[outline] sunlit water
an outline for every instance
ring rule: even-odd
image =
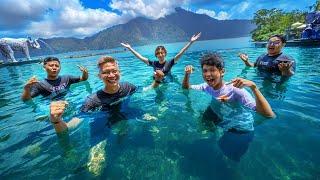
[[[41,79],[46,75],[40,64],[30,64],[21,66],[0,68],[0,179],[36,178],[41,179],[45,177],[52,179],[69,178],[81,178],[138,179],[146,178],[159,179],[315,179],[319,177],[320,155],[320,111],[318,107],[320,95],[320,48],[285,48],[284,52],[295,58],[297,62],[296,74],[290,80],[283,84],[264,79],[252,68],[246,68],[237,56],[238,52],[247,52],[252,62],[266,49],[262,48],[253,48],[247,38],[239,38],[196,42],[172,69],[174,81],[162,85],[156,90],[140,91],[131,97],[127,109],[123,110],[127,120],[107,124],[102,112],[82,114],[78,111],[86,96],[100,89],[104,86],[97,76],[98,71],[95,64],[98,56],[76,59],[62,59],[62,67],[61,74],[82,75],[76,65],[80,64],[88,68],[90,73],[89,80],[72,86],[66,98],[70,105],[64,117],[67,122],[73,117],[80,117],[84,121],[78,128],[69,132],[69,136],[57,137],[47,117],[48,113],[49,100],[38,98],[29,103],[23,103],[20,99],[23,86],[27,79],[34,75]],[[272,120],[261,118],[253,113],[255,121],[255,131],[251,134],[247,149],[238,161],[230,158],[221,145],[225,140],[227,149],[234,151],[240,150],[238,143],[241,139],[242,134],[224,137],[224,130],[203,121],[203,114],[211,102],[210,96],[198,91],[185,91],[181,89],[181,82],[183,78],[185,65],[192,64],[197,68],[191,77],[191,84],[203,83],[199,63],[199,59],[205,51],[217,51],[225,58],[226,68],[225,81],[238,76],[250,79],[256,83],[271,105],[278,117]],[[119,61],[122,75],[121,80],[130,82],[140,87],[145,87],[152,83],[152,69],[128,53],[113,54]],[[168,52],[167,59],[172,58],[185,43],[166,44]],[[145,56],[155,59],[153,54],[156,44],[137,48]],[[89,123],[102,120],[102,125],[95,130]],[[151,117],[151,121],[144,120],[145,115]],[[113,117],[114,121],[125,118]],[[227,138],[233,143],[229,144]]]

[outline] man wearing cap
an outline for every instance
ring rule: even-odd
[[[69,75],[59,76],[59,73],[61,68],[59,59],[55,57],[46,57],[43,62],[43,66],[47,73],[47,78],[41,81],[37,81],[39,80],[34,76],[28,80],[24,87],[24,89],[21,98],[24,102],[25,101],[29,100],[36,96],[41,95],[45,97],[49,97],[51,99],[55,99],[62,96],[63,95],[65,95],[71,84],[77,83],[81,81],[84,81],[88,79],[88,70],[82,66],[78,66],[81,71],[82,71],[82,75],[81,77],[77,77]]]

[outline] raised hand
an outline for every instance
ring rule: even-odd
[[[88,74],[88,71],[86,67],[85,69],[85,67],[81,65],[77,65],[77,66],[80,70],[81,71],[84,73]]]
[[[60,121],[63,114],[68,104],[67,101],[53,101],[52,103],[51,101],[50,108],[50,118],[52,123],[58,123]]]
[[[124,47],[130,49],[131,47],[131,45],[127,43],[119,43]]]
[[[247,87],[254,88],[256,87],[256,84],[253,82],[249,80],[241,78],[235,78],[237,79],[233,79],[232,82],[233,86],[239,88]]]
[[[36,76],[34,76],[30,78],[26,83],[24,87],[26,89],[30,89],[32,85],[33,85],[39,82]]]
[[[156,81],[162,81],[162,80],[164,77],[164,73],[160,70],[156,70],[154,73],[154,77]]]
[[[190,74],[193,73],[194,67],[191,65],[187,65],[185,68],[185,72],[186,74]]]
[[[239,53],[238,55],[243,62],[248,62],[248,55],[244,53]]]
[[[199,33],[192,36],[190,40],[192,42],[196,41],[201,35],[201,32],[199,32]]]
[[[219,100],[221,102],[229,102],[227,101],[231,98],[227,95],[223,95],[221,96],[220,96],[216,99]]]
[[[84,67],[80,65],[77,65],[77,66],[80,70],[81,72],[82,70],[82,74],[81,81],[84,81],[88,79],[88,72],[87,68]]]
[[[292,67],[293,63],[294,62],[290,62],[284,63],[286,62],[282,62],[278,64],[278,67],[281,72],[289,72],[291,67]]]

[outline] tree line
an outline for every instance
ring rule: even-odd
[[[256,24],[257,28],[251,32],[253,41],[264,41],[268,39],[271,35],[276,34],[282,34],[284,35],[286,31],[293,23],[298,22],[305,23],[305,17],[307,13],[306,11],[302,11],[296,10],[290,12],[286,12],[280,9],[278,9],[274,8],[269,10],[267,9],[261,9],[256,12],[252,21]],[[320,11],[320,0],[318,0],[311,6],[309,6],[309,10],[312,11]]]

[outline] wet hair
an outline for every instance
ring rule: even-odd
[[[280,39],[283,44],[286,43],[286,40],[284,36],[279,34],[275,34],[275,35],[270,36],[268,40],[272,39],[270,38],[276,37]]]
[[[158,51],[163,50],[165,53],[166,56],[167,52],[164,46],[157,46],[155,50],[155,56],[157,56]]]
[[[204,65],[214,66],[220,70],[222,70],[224,67],[224,62],[223,60],[218,53],[208,53],[204,55],[203,55],[201,59],[200,60],[201,67],[202,69]]]
[[[60,65],[60,60],[56,57],[46,57],[43,61],[43,65],[46,65],[48,62],[55,61],[59,62]]]
[[[102,68],[100,67],[106,63],[110,63],[108,62],[112,63],[115,63],[117,67],[118,65],[118,64],[117,60],[110,56],[104,56],[100,58],[97,63],[98,68]]]

